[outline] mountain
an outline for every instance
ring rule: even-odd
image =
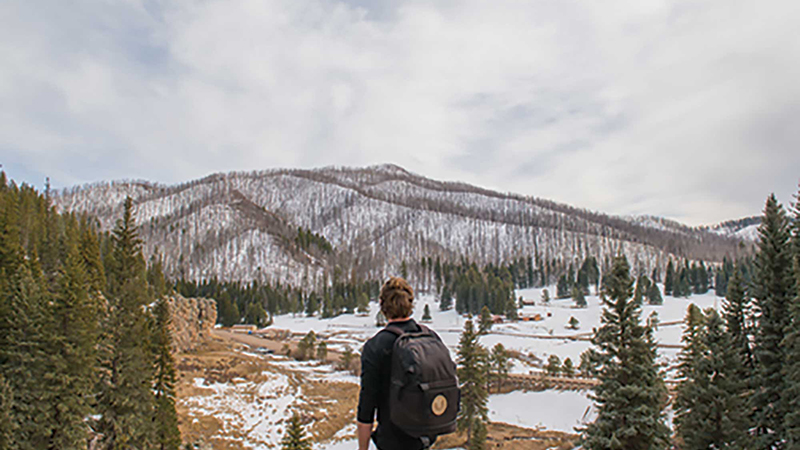
[[[380,278],[397,271],[402,261],[416,262],[428,256],[454,260],[464,257],[478,263],[496,263],[522,257],[534,257],[534,261],[554,259],[573,261],[591,253],[601,261],[623,250],[636,271],[648,271],[657,266],[663,269],[669,257],[714,262],[748,251],[738,238],[655,217],[623,218],[580,209],[538,198],[497,192],[462,183],[437,181],[417,175],[392,164],[359,168],[328,167],[314,170],[287,169],[217,174],[183,184],[168,186],[142,181],[116,181],[69,188],[52,196],[59,210],[94,214],[103,230],[111,229],[120,215],[123,198],[131,195],[137,207],[137,216],[148,254],[157,250],[164,256],[167,275],[199,279],[214,277],[225,280],[261,280],[286,282],[296,285],[316,284],[337,268],[341,273]]]
[[[761,216],[752,216],[739,219],[727,221],[708,227],[702,229],[721,235],[741,239],[747,241],[756,241],[758,237],[757,229],[761,222]]]

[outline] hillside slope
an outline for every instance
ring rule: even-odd
[[[149,254],[157,248],[164,255],[167,275],[198,279],[215,277],[227,280],[265,280],[307,285],[318,283],[333,266],[365,276],[382,277],[405,261],[417,261],[425,255],[452,259],[465,257],[480,263],[499,262],[518,257],[560,258],[569,261],[590,254],[602,259],[619,251],[626,253],[634,269],[648,272],[656,265],[663,268],[669,256],[716,261],[742,251],[739,239],[657,218],[627,219],[579,209],[542,199],[496,192],[461,183],[435,181],[409,172],[392,164],[362,168],[325,168],[313,170],[275,170],[241,173],[217,174],[183,184],[167,186],[142,181],[116,181],[66,189],[53,197],[56,204],[63,211],[87,212],[97,217],[103,229],[110,229],[120,214],[122,200],[129,194],[136,202],[138,218]],[[298,226],[322,236],[335,248],[331,253],[312,245],[298,246]]]

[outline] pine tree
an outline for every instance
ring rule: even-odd
[[[647,293],[648,304],[653,305],[663,305],[663,299],[660,290],[655,282],[650,284],[649,289]]]
[[[366,292],[360,292],[358,296],[357,307],[356,311],[360,314],[365,315],[369,313],[369,297]]]
[[[786,388],[784,396],[787,400],[785,421],[787,448],[794,450],[800,449],[800,188],[795,198],[793,224],[792,241],[793,264],[795,279],[795,294],[790,308],[791,324],[784,343],[787,355],[785,368],[786,382]]]
[[[300,341],[297,346],[297,359],[302,360],[313,358],[315,352],[315,348],[317,340],[316,335],[312,329]]]
[[[10,386],[5,380],[0,374],[0,448],[9,450],[16,449],[15,434],[17,427],[12,413],[13,409],[13,393]]]
[[[728,448],[749,448],[746,442],[748,425],[741,393],[744,383],[739,376],[741,366],[738,351],[724,328],[724,322],[714,309],[708,309],[705,314],[692,305],[686,321],[687,327],[684,336],[685,348],[681,351],[680,380],[675,405],[675,422],[677,433],[683,448],[691,449]]]
[[[316,357],[316,359],[321,361],[325,361],[327,360],[328,350],[327,344],[325,341],[321,341],[317,346]]]
[[[149,303],[144,260],[141,251],[141,243],[135,223],[132,200],[128,197],[125,201],[123,215],[113,232],[113,266],[106,270],[109,281],[109,300],[111,304],[111,312],[107,329],[108,341],[105,346],[110,350],[104,359],[106,377],[103,381],[98,409],[102,418],[100,424],[105,446],[112,450],[135,448],[152,448],[155,443],[155,428],[152,418],[154,414],[155,398],[151,389],[154,371],[149,319],[143,307]]]
[[[85,420],[92,410],[90,402],[93,396],[98,368],[96,364],[97,358],[96,346],[98,342],[97,318],[99,314],[99,307],[89,295],[85,267],[77,245],[78,240],[73,231],[66,237],[67,254],[58,278],[58,293],[53,297],[54,341],[54,353],[50,358],[53,365],[53,375],[54,389],[58,394],[52,407],[54,411],[54,428],[50,437],[50,445],[54,448],[79,448],[87,439]]]
[[[421,320],[425,322],[430,322],[432,319],[430,313],[430,309],[428,304],[425,304],[423,312],[423,315]]]
[[[568,323],[568,327],[571,329],[576,330],[579,328],[580,324],[579,320],[573,316],[571,316]]]
[[[479,321],[479,333],[484,334],[488,333],[491,329],[493,325],[492,315],[488,307],[485,304],[481,310]]]
[[[751,346],[751,331],[749,326],[750,318],[750,308],[740,270],[737,266],[727,284],[726,297],[722,302],[723,310],[723,317],[726,322],[727,330],[730,335],[734,346],[738,351],[743,371],[741,379],[749,379],[755,366]]]
[[[346,346],[342,354],[341,355],[337,365],[340,370],[345,370],[350,371],[353,369],[353,365],[356,356],[353,352],[350,346]]]
[[[441,311],[446,311],[452,308],[452,295],[448,284],[444,284],[440,297],[440,307],[439,305]]]
[[[576,307],[581,308],[587,308],[587,302],[583,290],[577,286],[572,288],[572,298],[575,303]]]
[[[312,292],[309,296],[306,303],[306,309],[305,311],[307,316],[310,317],[314,315],[318,311],[319,307],[319,301],[316,293]]]
[[[677,433],[688,449],[708,448],[704,443],[705,422],[708,418],[710,399],[702,396],[709,391],[708,386],[708,378],[701,368],[701,361],[706,357],[707,351],[704,338],[705,331],[704,326],[705,317],[700,309],[694,304],[690,304],[684,321],[685,327],[682,339],[684,345],[679,355],[679,382],[675,404],[675,417],[674,421]]]
[[[502,388],[502,381],[508,376],[511,366],[509,355],[502,343],[498,343],[493,347],[490,358],[491,370],[491,375],[497,385],[498,389]]]
[[[670,259],[667,266],[666,273],[664,281],[664,295],[673,295],[674,284],[675,280],[675,273],[672,259]]]
[[[755,270],[752,286],[752,293],[757,313],[758,329],[755,338],[754,355],[757,363],[755,389],[751,398],[751,406],[755,412],[754,421],[758,448],[777,448],[785,438],[784,420],[788,412],[789,401],[785,396],[787,387],[784,377],[785,363],[787,356],[783,341],[791,325],[789,305],[796,296],[792,268],[789,225],[785,212],[772,194],[767,201],[762,222],[759,228],[758,251],[755,258]]]
[[[12,439],[18,449],[31,450],[49,447],[49,442],[56,425],[54,416],[57,393],[57,387],[54,383],[53,345],[55,341],[53,318],[48,308],[50,297],[44,287],[45,283],[44,276],[35,264],[20,260],[18,267],[6,274],[7,268],[0,269],[0,287],[3,297],[0,303],[0,371],[14,397],[10,414],[15,433]]]
[[[709,379],[709,392],[702,395],[709,400],[709,415],[704,424],[707,448],[747,448],[747,432],[749,425],[746,415],[745,404],[741,396],[742,391],[747,385],[736,375],[742,370],[738,352],[725,329],[724,322],[714,308],[706,311],[706,321],[705,346],[709,350],[700,368]]]
[[[550,301],[550,297],[548,289],[543,289],[541,293],[541,300],[544,305],[549,305]]]
[[[551,376],[558,376],[561,372],[561,361],[558,355],[553,354],[549,356],[547,364],[545,368],[546,373]]]
[[[153,313],[155,319],[153,339],[153,351],[155,355],[155,377],[154,381],[155,409],[154,421],[156,429],[156,447],[160,450],[176,450],[180,448],[181,440],[175,404],[175,384],[177,380],[173,357],[171,352],[172,340],[170,331],[171,317],[169,302],[163,297],[157,300]]]
[[[575,371],[574,365],[570,358],[566,358],[563,363],[561,370],[564,376],[567,377],[572,377],[574,374],[574,369]]]
[[[480,334],[474,330],[472,320],[467,320],[460,339],[457,357],[458,369],[458,377],[461,383],[461,404],[462,408],[457,425],[459,431],[467,431],[467,449],[483,449],[486,436],[486,423],[488,419],[488,393],[486,389],[486,378],[488,359],[488,353],[479,341]]]
[[[311,450],[311,445],[305,435],[305,431],[301,423],[299,416],[295,413],[289,421],[283,438],[281,442],[281,448],[284,450]]]
[[[559,299],[569,298],[571,292],[569,283],[566,275],[562,275],[558,280],[556,288],[556,297]]]
[[[592,397],[598,409],[597,419],[583,430],[582,441],[585,448],[593,450],[607,449],[652,450],[665,449],[669,444],[669,429],[664,422],[664,409],[667,396],[665,385],[656,365],[656,346],[652,336],[652,330],[641,325],[640,306],[631,301],[633,285],[627,260],[623,257],[616,257],[604,286],[606,297],[602,300],[605,306],[601,320],[601,326],[596,332],[592,342],[598,347],[602,364],[598,378],[600,382]]]
[[[379,310],[376,315],[376,327],[382,327],[386,326],[387,321],[383,313]]]

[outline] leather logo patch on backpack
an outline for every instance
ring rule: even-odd
[[[431,409],[434,415],[441,416],[447,409],[448,404],[447,399],[444,395],[441,394],[434,398],[431,407]]]

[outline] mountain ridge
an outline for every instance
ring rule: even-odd
[[[642,271],[664,266],[669,257],[713,262],[745,252],[739,238],[653,216],[619,217],[531,196],[503,193],[463,183],[430,179],[391,163],[360,168],[332,166],[316,169],[273,169],[245,172],[218,173],[175,185],[166,185],[139,180],[110,181],[63,189],[52,197],[60,210],[95,214],[103,230],[110,229],[126,195],[133,197],[149,254],[158,247],[164,254],[168,274],[198,279],[214,276],[224,279],[265,279],[303,285],[340,266],[368,276],[382,276],[406,260],[415,261],[431,255],[449,259],[464,257],[480,263],[499,262],[521,257],[576,259],[591,253],[600,258],[623,250]],[[321,234],[337,248],[335,254],[327,257],[299,248],[294,242],[298,228]],[[247,259],[258,267],[261,273],[243,268],[231,271],[219,266],[231,260]]]

